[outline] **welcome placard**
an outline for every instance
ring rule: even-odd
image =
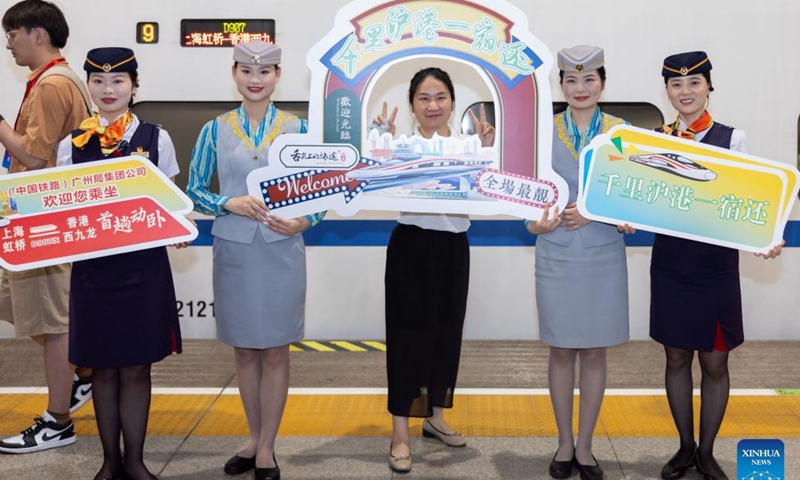
[[[193,240],[197,235],[197,229],[183,216],[192,210],[192,202],[150,161],[133,156],[21,173],[0,177],[0,267],[16,271],[128,252]]]
[[[606,134],[597,136],[581,153],[581,170],[584,179],[579,188],[578,208],[586,218],[611,223],[626,223],[641,229],[753,252],[765,252],[780,242],[793,203],[798,193],[798,171],[792,166],[634,127],[621,125],[613,128]]]
[[[492,215],[509,214],[524,218],[538,218],[546,205],[566,206],[566,182],[553,172],[551,165],[552,105],[548,75],[553,62],[549,49],[529,31],[527,17],[506,1],[423,0],[391,1],[359,0],[346,5],[337,15],[333,29],[308,53],[307,62],[312,74],[308,134],[279,136],[270,148],[269,166],[252,172],[248,177],[248,191],[285,217],[296,217],[326,209],[348,216],[362,209]],[[459,83],[467,80],[482,85],[493,101],[495,145],[482,148],[478,135],[424,138],[412,133],[392,135],[369,125],[378,111],[376,86],[385,74],[392,78],[402,71],[406,85],[416,71],[419,59],[430,59],[430,66],[466,64],[466,72],[453,79],[458,93]]]

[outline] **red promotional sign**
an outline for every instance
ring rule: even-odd
[[[309,170],[266,181],[261,184],[262,192],[265,202],[269,208],[277,208],[291,204],[296,204],[322,197],[332,195],[344,195],[345,202],[349,202],[360,193],[367,184],[365,180],[352,179],[347,176],[348,172],[368,167],[377,163],[367,159],[362,159],[350,170]]]
[[[61,210],[13,218],[9,224],[0,228],[0,263],[9,270],[20,270],[104,256],[174,243],[183,237],[188,240],[192,233],[185,219],[173,216],[150,197],[140,197],[110,203],[93,205],[75,209]]]

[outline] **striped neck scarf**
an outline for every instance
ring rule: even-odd
[[[593,115],[586,132],[582,133],[572,119],[571,108],[568,106],[564,115],[566,127],[570,139],[576,152],[581,152],[582,149],[589,144],[594,137],[601,131],[602,125],[602,113],[598,106]]]
[[[662,130],[665,134],[679,137],[694,140],[696,134],[705,131],[713,125],[713,120],[707,109],[701,117],[696,120],[685,130],[680,130],[680,117],[671,125],[663,125]]]

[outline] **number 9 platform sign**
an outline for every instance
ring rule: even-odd
[[[595,138],[581,153],[580,170],[584,177],[579,188],[578,207],[582,215],[592,220],[617,224],[626,223],[640,229],[757,253],[765,253],[773,246],[779,244],[799,187],[797,169],[789,165],[696,142],[633,127],[620,125]]]
[[[0,266],[7,270],[18,271],[190,241],[197,237],[197,229],[183,216],[192,210],[192,202],[150,161],[132,156],[121,158],[2,176],[0,180],[0,229]]]
[[[539,218],[545,206],[566,206],[566,182],[551,168],[552,112],[549,77],[553,61],[550,51],[529,30],[527,17],[513,5],[501,0],[472,1],[464,0],[357,0],[339,10],[332,30],[310,50],[306,60],[311,72],[308,135],[288,134],[278,137],[270,148],[269,166],[250,172],[247,190],[285,217],[294,217],[329,209],[350,216],[361,209],[487,215],[507,214],[525,218]],[[451,135],[424,138],[413,127],[414,118],[408,111],[408,85],[415,72],[426,67],[438,67],[450,73],[461,110],[447,111]],[[400,109],[393,135],[386,121],[373,122],[385,109],[385,102]],[[474,102],[473,107],[462,115],[463,109]],[[463,124],[466,135],[458,135]]]

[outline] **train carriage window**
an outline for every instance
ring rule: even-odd
[[[797,168],[800,169],[800,118],[798,118],[798,145],[797,164]],[[797,195],[800,197],[800,194]]]
[[[240,102],[174,102],[147,101],[134,104],[133,110],[136,115],[149,122],[163,126],[169,133],[175,146],[180,172],[176,179],[176,185],[184,191],[188,182],[191,153],[201,129],[206,122],[221,114],[239,107]],[[301,118],[308,118],[308,102],[274,102],[277,108],[289,112]],[[212,191],[219,191],[216,178],[211,186]]]
[[[651,130],[660,127],[663,123],[663,117],[659,109],[655,106],[649,103],[643,102],[600,102],[599,105],[602,111],[609,114],[626,120],[634,126]],[[478,102],[470,106],[467,110],[472,110],[478,117],[481,103],[483,103],[488,123],[494,124],[494,102]],[[473,123],[468,111],[465,111],[462,117],[462,131],[466,134],[473,134],[475,130]],[[553,102],[553,114],[563,112],[567,106],[566,102]]]
[[[188,181],[191,153],[201,128],[209,120],[227,111],[237,108],[241,102],[174,102],[147,101],[134,104],[133,110],[138,116],[148,121],[162,126],[169,132],[175,146],[179,165],[181,170],[176,180],[178,187],[185,190]],[[635,126],[653,130],[663,124],[662,113],[652,104],[641,102],[601,102],[600,106],[603,111],[615,116],[623,118]],[[277,107],[301,118],[308,118],[308,102],[275,102]],[[462,131],[470,135],[475,130],[469,115],[466,110],[462,118]],[[484,102],[487,121],[494,124],[494,102]],[[554,102],[553,108],[555,114],[566,109],[566,102]],[[468,107],[479,116],[480,101]],[[218,191],[218,186],[215,178],[212,190]],[[800,167],[800,153],[797,160]]]

